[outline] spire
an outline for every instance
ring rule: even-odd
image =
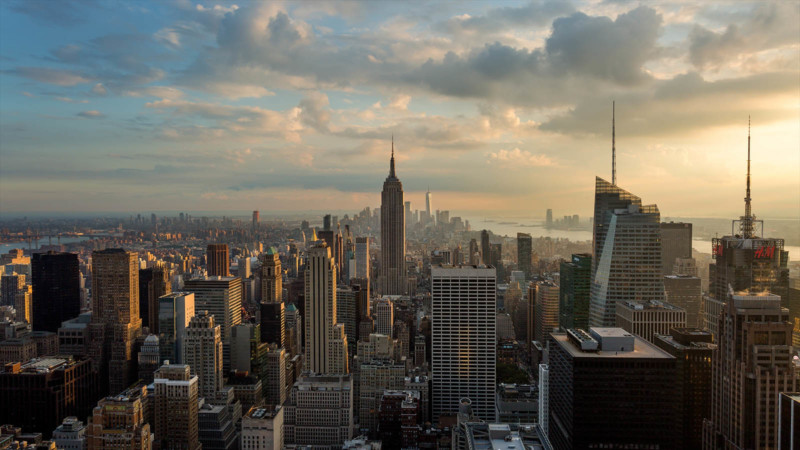
[[[392,135],[391,151],[390,168],[390,172],[389,176],[391,177],[395,177],[395,166],[394,153],[393,134]]]
[[[749,238],[753,237],[754,227],[751,206],[751,194],[750,183],[751,185],[750,168],[751,161],[750,146],[751,137],[750,134],[750,116],[748,116],[748,130],[747,149],[748,153],[747,158],[746,194],[745,201],[745,214],[742,220],[742,233],[744,238]]]
[[[615,140],[615,101],[612,101],[612,185],[616,186],[616,161]]]

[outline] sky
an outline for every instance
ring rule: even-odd
[[[761,217],[800,218],[800,2],[551,1],[535,2],[258,2],[195,1],[10,0],[0,2],[0,213],[182,211],[354,211],[379,204],[382,183],[387,174],[393,135],[398,175],[413,209],[424,209],[424,191],[434,192],[434,208],[451,210],[451,215],[542,216],[548,207],[557,215],[591,215],[595,175],[611,179],[611,102],[616,101],[617,184],[672,217],[733,217],[743,214],[749,116],[751,120],[753,213]]]

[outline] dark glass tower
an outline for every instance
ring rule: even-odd
[[[69,253],[50,252],[36,253],[32,255],[32,277],[33,297],[32,301],[33,317],[33,330],[38,331],[57,332],[62,322],[77,317],[80,313],[80,292],[79,263],[77,254]]]
[[[383,295],[401,295],[406,294],[407,290],[405,260],[405,227],[403,191],[402,184],[395,174],[395,165],[393,143],[392,144],[392,153],[390,161],[390,172],[383,185],[381,207],[380,211],[381,219],[381,274],[382,281],[381,286]]]
[[[164,295],[171,293],[171,287],[169,270],[164,267],[153,267],[139,270],[139,309],[143,327],[148,327],[151,333],[157,335],[159,332],[158,321],[159,313],[158,309],[159,305],[159,298]]]
[[[517,233],[518,270],[522,271],[525,275],[526,279],[530,279],[532,268],[532,238],[530,234],[526,233]]]
[[[560,266],[559,317],[559,325],[562,330],[574,328],[588,329],[588,325],[591,285],[591,268],[592,256],[588,254],[573,254],[571,261],[563,261]]]

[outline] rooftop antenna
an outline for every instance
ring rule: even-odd
[[[742,225],[743,229],[743,234],[745,238],[749,238],[753,237],[753,226],[751,206],[751,190],[750,186],[751,182],[750,170],[751,160],[751,148],[750,144],[751,140],[751,134],[750,129],[751,127],[750,116],[748,116],[748,147],[747,166],[746,187],[745,208],[745,214]]]
[[[612,185],[616,185],[616,161],[615,140],[615,101],[612,101]]]
[[[390,176],[393,177],[395,176],[395,167],[394,152],[393,135],[392,133],[391,144],[391,150],[390,171]]]

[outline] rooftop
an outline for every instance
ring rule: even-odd
[[[469,448],[479,450],[547,450],[552,449],[551,444],[537,424],[519,424],[497,423],[488,424],[482,423],[466,423],[469,435],[467,437],[470,442]]]
[[[626,308],[634,310],[657,310],[680,311],[684,309],[666,302],[655,300],[651,300],[646,302],[626,301],[617,303],[618,306],[621,305]]]
[[[552,338],[574,358],[629,359],[639,359],[643,358],[654,359],[669,359],[673,357],[649,342],[635,335],[633,335],[619,328],[592,328],[596,333],[602,337],[610,337],[614,338],[627,337],[632,337],[634,341],[634,347],[632,351],[603,351],[600,346],[598,351],[584,351],[569,340],[567,333],[552,333]]]

